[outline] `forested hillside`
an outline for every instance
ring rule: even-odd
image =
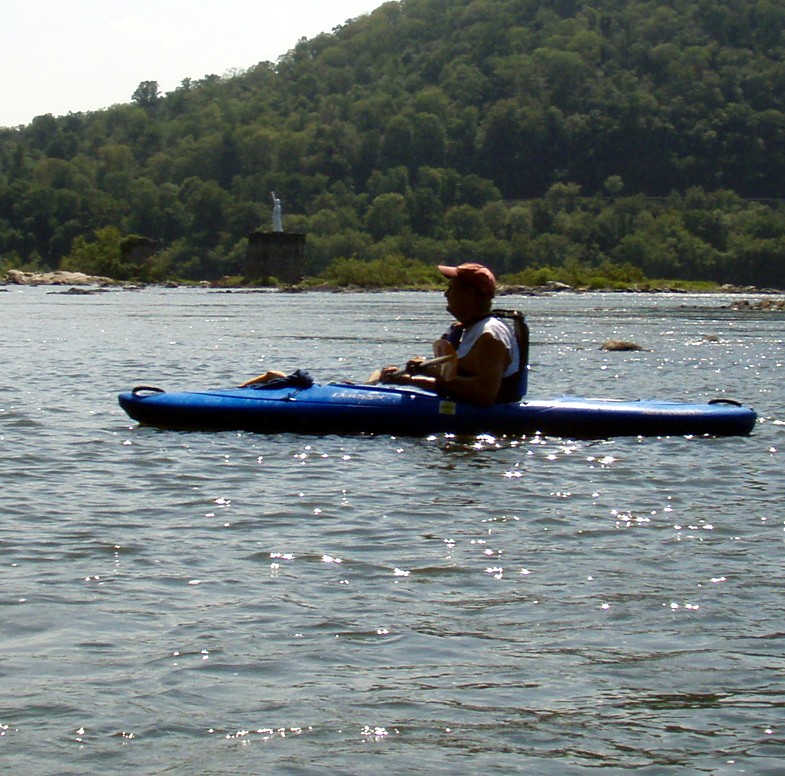
[[[284,228],[308,233],[309,272],[318,273],[336,259],[414,258],[426,262],[480,260],[507,274],[540,264],[634,265],[650,276],[785,285],[785,104],[785,0],[401,0],[299,45],[276,63],[265,62],[237,75],[188,80],[164,96],[154,81],[141,83],[129,103],[94,113],[38,117],[27,127],[0,129],[0,267],[69,268],[121,277],[202,279],[242,273],[247,232],[270,224],[271,190],[284,200]],[[133,234],[157,241],[158,254],[143,263],[123,263],[120,247]]]

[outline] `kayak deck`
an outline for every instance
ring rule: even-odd
[[[486,407],[448,400],[415,388],[331,383],[326,385],[234,388],[167,393],[155,388],[139,387],[119,395],[118,400],[125,412],[140,424],[162,428],[202,430],[243,430],[266,433],[296,432],[318,434],[346,434],[359,433],[422,436],[437,433],[515,435],[535,433],[572,438],[604,438],[618,436],[713,435],[748,435],[758,419],[754,410],[724,398],[703,404],[668,401],[631,401],[567,396]]]

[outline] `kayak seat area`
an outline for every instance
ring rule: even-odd
[[[512,386],[509,390],[509,397],[504,397],[504,401],[518,401],[527,394],[528,386],[529,356],[530,338],[529,327],[522,312],[510,309],[498,308],[491,311],[492,315],[507,322],[512,329],[518,345],[519,353],[519,370],[510,382]]]

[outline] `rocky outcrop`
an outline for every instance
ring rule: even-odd
[[[71,286],[66,290],[49,291],[48,294],[71,295],[95,295],[103,293],[110,293],[109,289],[102,287],[97,288],[80,286],[80,287]]]
[[[744,311],[785,311],[785,298],[775,299],[768,298],[751,302],[746,299],[734,302],[729,305],[729,309]]]
[[[58,270],[53,272],[26,272],[19,270],[13,269],[6,272],[5,282],[14,285],[66,285],[70,286],[111,285],[115,283],[112,279],[104,277],[87,275],[83,273]]]

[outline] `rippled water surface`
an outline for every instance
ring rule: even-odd
[[[116,405],[116,393],[143,382],[174,390],[232,385],[267,369],[307,368],[318,380],[363,380],[375,367],[429,352],[429,342],[449,323],[439,294],[290,295],[154,289],[74,296],[42,288],[11,288],[0,294],[3,370],[0,380],[0,763],[8,773],[260,774],[265,773],[597,773],[781,773],[785,750],[785,605],[783,601],[783,373],[785,321],[780,313],[732,313],[725,297],[576,295],[501,300],[526,311],[533,337],[530,394],[703,400],[723,395],[756,407],[762,418],[750,438],[626,438],[588,442],[549,438],[397,438],[166,432],[135,426]],[[611,338],[635,340],[644,352],[601,353],[598,343]]]

